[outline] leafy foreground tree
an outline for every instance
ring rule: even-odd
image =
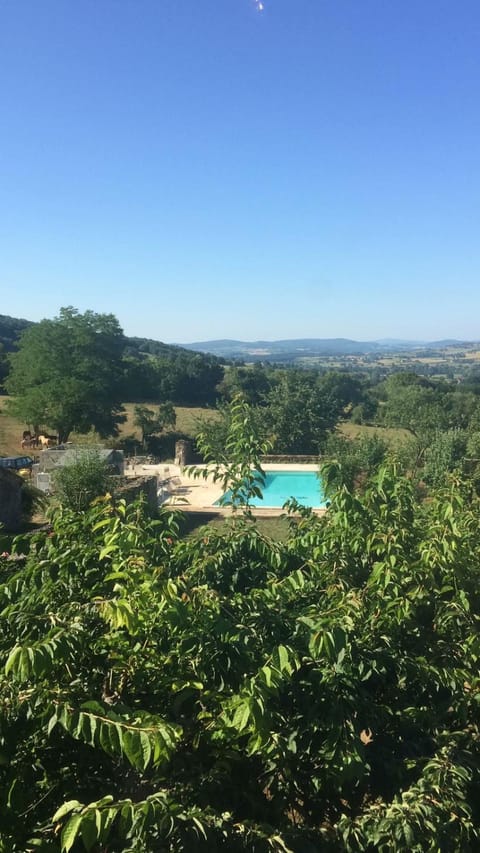
[[[358,498],[343,487],[322,519],[296,507],[287,542],[274,542],[259,533],[249,516],[186,540],[179,540],[176,515],[163,510],[157,521],[147,520],[141,508],[100,500],[83,514],[57,510],[51,535],[37,535],[22,568],[3,557],[0,593],[3,673],[0,688],[0,849],[16,852],[219,851],[466,851],[479,849],[479,611],[478,570],[480,551],[478,508],[456,483],[425,506],[416,505],[409,482],[383,467]]]
[[[9,394],[14,397],[9,406],[13,414],[38,429],[47,427],[56,431],[59,442],[66,442],[71,431],[87,432],[93,427],[101,437],[118,434],[118,424],[125,420],[121,403],[121,359],[124,342],[123,333],[115,317],[109,314],[96,314],[89,310],[82,314],[72,308],[62,308],[58,318],[43,321],[27,328],[22,334],[18,351],[10,356],[11,370],[5,384]]]
[[[251,502],[253,498],[262,496],[262,490],[265,484],[265,474],[261,466],[261,457],[271,449],[270,440],[259,436],[258,423],[255,416],[257,410],[246,402],[241,394],[237,394],[228,405],[223,408],[223,423],[204,424],[204,428],[196,437],[197,446],[208,467],[199,468],[195,466],[188,467],[189,474],[195,478],[210,479],[214,482],[221,482],[224,494],[221,500],[222,505],[231,507],[234,514],[241,508],[245,516],[251,517]]]

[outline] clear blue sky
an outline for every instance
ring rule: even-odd
[[[473,0],[263,0],[263,11],[251,0],[0,0],[0,313],[32,319],[55,316],[62,305],[115,313],[126,333],[179,343],[221,338],[349,337],[480,338],[480,2]]]

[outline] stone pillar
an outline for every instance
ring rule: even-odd
[[[182,468],[189,464],[193,463],[193,453],[190,441],[184,440],[177,440],[175,444],[175,464],[178,465]]]

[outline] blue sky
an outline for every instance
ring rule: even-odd
[[[182,343],[216,338],[267,339],[302,337],[402,338],[480,338],[480,5],[477,0],[265,0],[263,12],[250,0],[0,0],[0,313],[32,319],[55,316],[62,305],[115,313],[126,333]]]

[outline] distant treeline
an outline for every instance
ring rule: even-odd
[[[121,365],[122,379],[122,397],[125,402],[155,403],[169,401],[176,405],[203,407],[230,400],[239,393],[252,405],[261,409],[282,410],[282,429],[278,417],[270,419],[279,444],[301,446],[305,453],[318,444],[318,428],[332,425],[340,417],[347,417],[359,423],[371,423],[405,427],[414,433],[420,419],[425,427],[425,406],[432,428],[466,428],[473,411],[477,410],[480,391],[480,365],[455,361],[457,372],[459,363],[463,366],[461,381],[456,377],[436,378],[430,375],[439,366],[418,362],[404,354],[395,366],[361,365],[350,359],[340,366],[333,367],[329,361],[313,365],[283,365],[256,362],[253,366],[149,339],[125,336]],[[9,353],[15,351],[22,332],[33,325],[30,321],[0,315],[0,389],[9,372]],[[293,440],[299,412],[312,423],[312,432],[307,440],[304,434]],[[407,419],[403,396],[415,396],[415,405],[411,408]],[[403,375],[403,379],[386,384],[387,377]],[[402,398],[399,405],[393,406],[393,399]]]
[[[19,338],[22,332],[27,328],[32,325],[32,322],[27,320],[15,318],[4,315],[0,315],[0,352],[4,353],[14,351]]]
[[[215,357],[180,350],[160,356],[146,356],[141,353],[125,356],[123,361],[124,377],[124,401],[170,401],[177,405],[192,406],[203,406],[214,405],[219,396],[217,388],[224,375],[224,365]]]
[[[218,397],[217,386],[224,377],[224,359],[191,351],[157,341],[136,337],[125,337],[125,344],[123,356],[123,395],[125,401],[145,401],[170,400],[177,405],[202,406],[215,404]],[[26,320],[0,315],[0,393],[4,393],[3,384],[9,372],[9,363],[8,354],[16,350],[22,332],[34,324]]]

